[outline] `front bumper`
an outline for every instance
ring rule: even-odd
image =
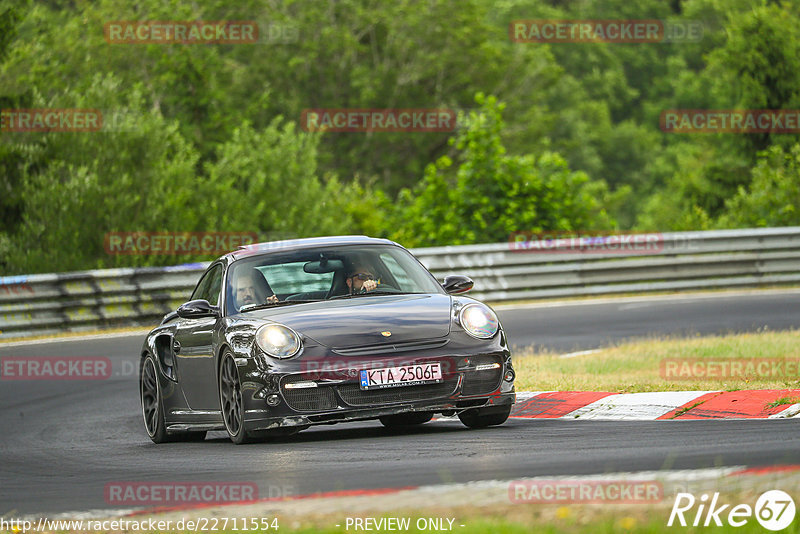
[[[416,411],[433,412],[446,412],[451,411],[457,413],[466,409],[479,407],[512,405],[515,401],[515,392],[488,397],[457,401],[449,401],[421,402],[405,404],[398,404],[376,408],[360,409],[345,409],[341,411],[296,415],[262,417],[266,413],[254,410],[246,413],[245,427],[249,431],[263,430],[290,427],[305,427],[313,425],[360,421],[374,419],[384,416]]]
[[[511,359],[507,349],[488,353],[453,356],[430,356],[404,359],[404,364],[441,362],[443,371],[442,383],[371,390],[360,390],[357,371],[364,368],[364,362],[354,361],[346,367],[311,371],[307,369],[293,369],[288,372],[267,372],[252,359],[239,359],[245,412],[245,427],[250,431],[364,420],[412,411],[447,412],[457,413],[466,409],[487,406],[512,405],[515,400]],[[290,389],[285,385],[299,382],[314,382],[317,387]],[[384,365],[395,365],[397,361],[383,360]],[[373,359],[370,364],[374,369],[377,362]]]

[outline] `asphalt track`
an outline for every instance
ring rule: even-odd
[[[315,427],[286,440],[234,447],[222,433],[212,433],[204,443],[153,445],[147,438],[140,419],[135,364],[142,335],[5,346],[0,345],[0,356],[106,356],[112,359],[115,375],[106,381],[0,381],[0,515],[43,514],[109,508],[104,499],[104,486],[112,482],[151,481],[255,482],[262,497],[353,489],[366,489],[539,476],[580,475],[625,471],[696,468],[732,465],[756,466],[800,463],[800,427],[797,420],[721,421],[578,421],[510,419],[504,426],[471,432],[455,421],[435,421],[413,431],[387,430],[377,422]],[[561,351],[589,349],[628,338],[664,334],[718,333],[800,327],[800,291],[631,300],[499,309],[499,314],[513,345],[535,345]]]

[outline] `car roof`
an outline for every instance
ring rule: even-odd
[[[237,250],[229,253],[223,257],[232,261],[273,252],[284,252],[320,246],[353,245],[399,245],[391,240],[380,238],[374,238],[363,235],[345,235],[343,236],[331,236],[295,239],[287,240],[258,243],[242,246]]]

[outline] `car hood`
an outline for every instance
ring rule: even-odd
[[[388,344],[445,337],[449,334],[451,322],[451,299],[449,295],[433,294],[415,294],[411,295],[379,295],[301,304],[253,312],[257,316],[286,325],[322,344],[334,349],[379,344]],[[391,336],[385,336],[381,332],[391,332]]]

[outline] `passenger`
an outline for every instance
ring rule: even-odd
[[[254,270],[240,275],[234,279],[234,284],[233,293],[235,305],[238,312],[243,306],[250,305],[257,305],[267,303],[276,303],[280,301],[277,296],[273,294],[265,298],[263,295],[265,287],[269,287],[266,281],[261,274]],[[257,277],[261,278],[260,285]],[[262,292],[262,296],[258,295]]]

